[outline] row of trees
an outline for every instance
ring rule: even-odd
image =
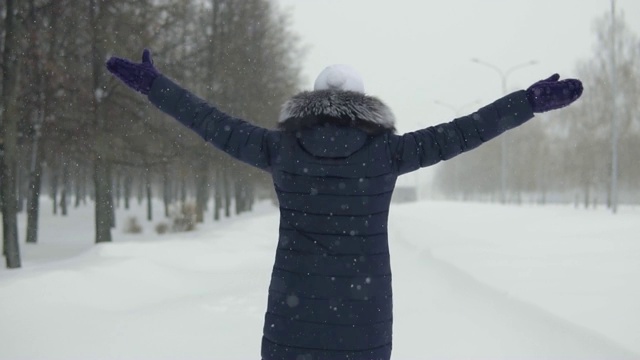
[[[612,114],[617,111],[618,147],[618,171],[617,186],[621,203],[640,202],[640,93],[640,40],[626,25],[619,13],[614,23],[608,15],[596,20],[595,26],[596,40],[593,57],[577,65],[577,75],[583,82],[585,90],[581,100],[568,108],[543,115],[506,134],[509,151],[507,155],[507,201],[513,202],[528,201],[544,202],[551,201],[575,201],[588,206],[606,202],[610,206],[615,206],[612,191]],[[436,173],[435,182],[436,188],[449,198],[497,201],[500,197],[500,141],[492,141],[478,149],[441,165]],[[612,89],[613,68],[616,73],[617,83],[616,90]],[[614,24],[615,41],[611,41],[612,23]]]
[[[16,213],[23,209],[28,212],[27,241],[35,243],[38,238],[39,198],[43,189],[48,191],[62,214],[66,213],[71,198],[78,207],[89,198],[95,200],[96,242],[111,242],[111,229],[115,226],[114,202],[122,199],[126,207],[133,193],[144,194],[150,206],[153,192],[161,192],[167,215],[170,203],[196,198],[198,220],[202,221],[207,201],[214,196],[214,217],[218,219],[226,213],[248,211],[266,178],[248,167],[231,161],[225,155],[209,146],[191,132],[151,107],[145,99],[123,86],[106,71],[104,63],[112,54],[138,60],[144,47],[152,48],[156,65],[160,70],[202,97],[213,100],[223,110],[261,125],[273,128],[281,103],[299,88],[298,40],[289,30],[287,18],[268,0],[233,1],[229,0],[90,0],[81,2],[69,0],[3,0],[0,6],[2,69],[0,113],[2,150],[1,173],[4,253],[9,268],[20,267]]]

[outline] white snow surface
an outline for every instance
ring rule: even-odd
[[[603,208],[586,210],[565,206],[508,206],[493,204],[426,201],[392,206],[390,218],[390,240],[394,290],[394,334],[393,359],[640,359],[640,208],[622,207],[615,216]],[[72,209],[68,217],[52,216],[49,202],[43,198],[39,245],[21,243],[23,269],[0,271],[0,359],[258,359],[271,268],[275,252],[278,224],[278,210],[268,202],[259,204],[256,211],[215,223],[209,219],[194,232],[158,236],[152,229],[163,219],[159,202],[155,207],[154,222],[146,222],[143,205],[116,212],[119,226],[135,214],[146,229],[139,235],[124,234],[120,228],[114,229],[114,243],[94,245],[93,206]],[[20,232],[24,233],[25,218],[20,216]]]

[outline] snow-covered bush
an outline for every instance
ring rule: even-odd
[[[159,235],[166,234],[169,230],[169,224],[165,222],[161,222],[156,225],[155,228],[156,233],[161,234]]]
[[[191,231],[195,230],[196,224],[196,208],[195,204],[189,203],[186,203],[176,206],[171,213],[172,222],[171,231],[174,232],[182,232]]]
[[[124,227],[123,232],[129,234],[139,234],[143,232],[143,228],[142,227],[139,223],[137,217],[133,216],[129,217],[128,217],[125,223]]]

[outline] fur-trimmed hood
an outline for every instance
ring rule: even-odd
[[[395,132],[395,117],[389,108],[377,98],[353,91],[329,90],[318,90],[316,91],[305,91],[294,96],[283,104],[278,124],[279,129],[286,131],[297,131],[317,125],[326,124],[354,127],[362,130],[371,135],[380,134],[386,132]]]

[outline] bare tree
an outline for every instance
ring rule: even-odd
[[[251,206],[254,187],[266,183],[266,177],[244,166],[231,166],[225,156],[205,143],[189,130],[153,109],[144,97],[135,95],[106,73],[104,62],[112,53],[136,58],[144,46],[153,49],[157,66],[168,75],[225,110],[263,126],[274,126],[281,102],[296,91],[300,73],[296,40],[289,32],[287,23],[268,0],[230,1],[139,0],[92,0],[80,3],[69,0],[0,1],[3,64],[0,100],[4,155],[0,165],[0,176],[4,176],[0,196],[5,224],[4,251],[19,257],[15,212],[18,193],[27,198],[27,242],[37,243],[40,189],[52,196],[54,213],[65,214],[74,199],[76,207],[84,206],[88,197],[96,203],[96,242],[110,241],[115,219],[114,184],[120,184],[126,209],[135,184],[141,184],[140,198],[144,198],[145,186],[151,215],[151,194],[164,199],[166,216],[172,201],[188,201],[188,194],[196,195],[204,215],[211,192],[218,185],[216,209],[224,209],[229,214],[234,203],[238,213]],[[23,67],[18,66],[18,54],[24,55]],[[20,187],[16,186],[18,173],[23,176]]]
[[[593,56],[577,64],[577,72],[586,90],[581,101],[562,111],[549,113],[538,120],[513,131],[512,136],[518,146],[511,146],[509,163],[513,164],[508,191],[510,201],[518,201],[523,198],[562,201],[571,201],[577,196],[584,205],[588,207],[606,199],[609,206],[614,207],[612,189],[619,188],[621,202],[640,201],[640,167],[636,164],[640,153],[640,40],[627,26],[622,15],[618,14],[615,24],[615,42],[611,41],[611,20],[608,14],[595,21],[595,43]],[[489,143],[471,154],[461,156],[439,166],[435,178],[437,188],[447,196],[456,196],[455,192],[464,192],[465,198],[492,199],[497,189],[496,166],[491,147],[496,145]],[[612,186],[612,147],[611,138],[613,113],[617,113],[619,140],[616,146],[620,154],[617,161],[619,185]],[[613,96],[612,67],[616,69],[618,96]],[[460,181],[451,181],[457,172],[471,173],[475,176],[462,176]],[[611,64],[612,58],[616,61],[615,66]]]
[[[20,46],[19,37],[20,25],[18,21],[16,3],[12,0],[6,0],[5,5],[4,34],[4,46],[2,50],[2,90],[0,102],[1,139],[2,153],[2,162],[0,172],[2,199],[2,204],[4,251],[6,258],[6,264],[8,268],[17,268],[21,266],[18,237],[17,220],[16,175],[18,152],[17,146],[18,130],[18,112],[16,98],[18,90],[18,78],[20,71]]]

